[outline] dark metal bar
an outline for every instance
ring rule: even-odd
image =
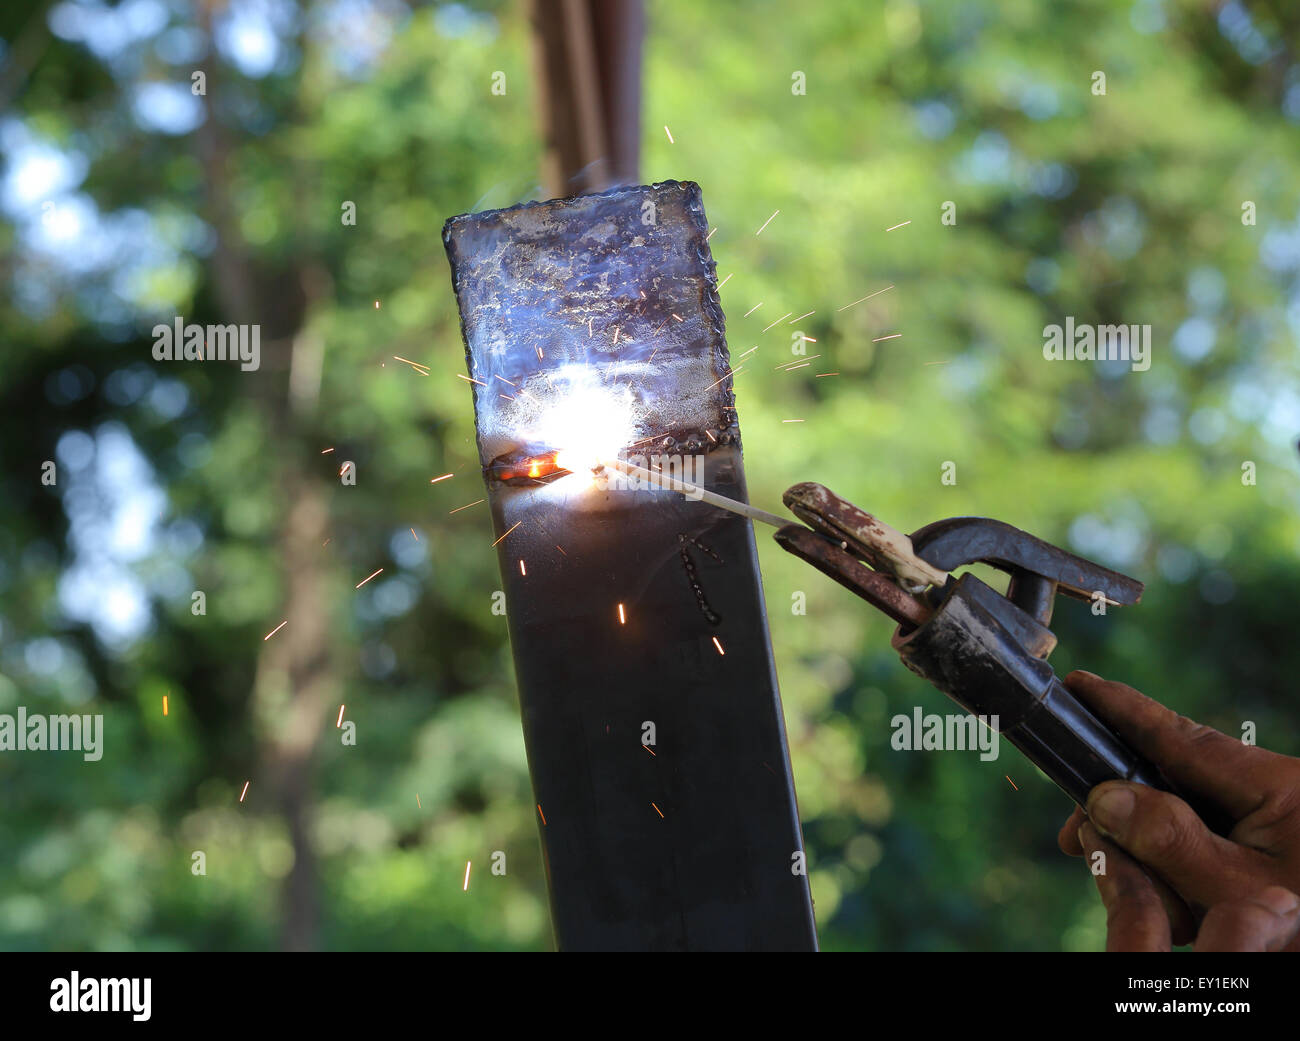
[[[558,403],[569,402],[578,419],[605,400],[631,404],[639,449],[698,459],[705,488],[747,502],[722,318],[698,186],[670,183],[453,218],[444,229],[474,386],[477,428],[504,581],[525,738],[536,799],[557,945],[562,949],[675,950],[808,950],[817,946],[803,848],[751,526],[735,515],[673,492],[592,487],[576,472],[530,482],[519,458],[568,446],[539,444]]]

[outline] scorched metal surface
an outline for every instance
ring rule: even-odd
[[[747,501],[722,314],[698,185],[670,182],[451,218],[444,229],[474,392],[478,439],[497,543],[557,946],[567,950],[811,950],[816,937],[798,816],[752,531],[738,516],[669,491],[594,485],[585,473],[545,480],[501,480],[498,475],[530,472],[498,463],[568,447],[547,442],[611,409],[630,420],[631,452],[677,458],[710,490]]]

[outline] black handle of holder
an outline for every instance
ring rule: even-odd
[[[1088,794],[1095,786],[1109,780],[1126,780],[1169,791],[1175,789],[1156,767],[1119,738],[1064,686],[1045,659],[1031,655],[994,614],[990,606],[1002,599],[970,573],[949,584],[944,599],[928,622],[906,633],[900,628],[892,641],[905,664],[971,713],[984,717],[1077,803],[1086,806]],[[1175,792],[1187,801],[1211,829],[1226,836],[1235,823],[1215,807]]]

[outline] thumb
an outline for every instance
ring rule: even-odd
[[[1094,788],[1088,797],[1087,814],[1098,830],[1166,880],[1186,901],[1205,907],[1255,893],[1272,881],[1267,859],[1260,853],[1213,834],[1183,799],[1144,785],[1124,782],[1108,782]]]

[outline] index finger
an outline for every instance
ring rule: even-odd
[[[1275,772],[1278,755],[1252,746],[1180,715],[1127,685],[1103,679],[1091,673],[1076,671],[1065,677],[1065,685],[1138,752],[1155,763],[1177,787],[1209,797],[1238,821],[1259,807],[1277,784]]]

